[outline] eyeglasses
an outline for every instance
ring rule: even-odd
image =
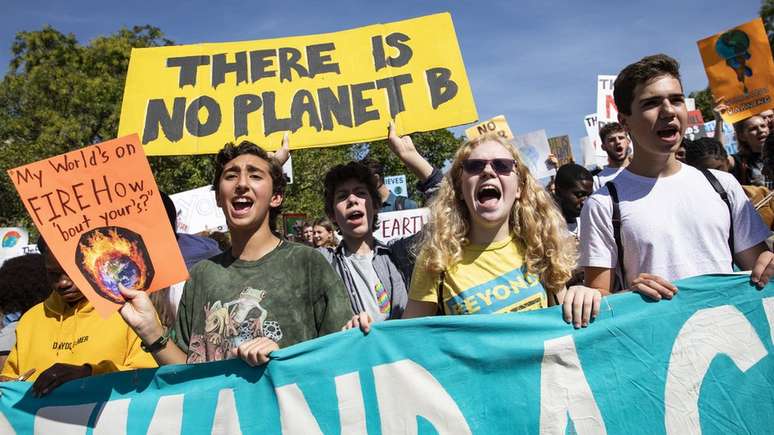
[[[467,172],[472,175],[477,175],[484,171],[487,165],[491,164],[493,170],[500,175],[508,175],[513,172],[516,163],[514,159],[498,158],[496,159],[467,159],[462,161],[462,166],[465,172]]]

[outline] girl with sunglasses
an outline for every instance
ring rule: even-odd
[[[565,289],[576,263],[576,247],[566,230],[564,220],[548,193],[536,182],[514,147],[508,142],[492,134],[468,141],[457,151],[453,163],[430,206],[431,215],[418,256],[409,294],[409,302],[403,318],[427,316],[438,313],[449,314],[500,313],[538,309],[563,302],[565,320],[577,327],[585,327],[598,312],[601,298],[599,291],[581,286]]]

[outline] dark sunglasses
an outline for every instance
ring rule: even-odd
[[[477,175],[484,171],[487,165],[491,164],[492,168],[497,174],[504,175],[508,175],[513,171],[516,164],[515,159],[500,158],[488,160],[484,159],[467,159],[462,161],[462,166],[465,172],[467,172],[472,175]]]

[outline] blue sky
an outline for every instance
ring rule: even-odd
[[[583,116],[596,110],[596,75],[615,74],[624,66],[648,54],[664,52],[680,60],[686,93],[704,88],[707,82],[696,44],[697,40],[758,17],[759,0],[709,1],[654,0],[646,2],[606,1],[594,2],[541,0],[515,1],[393,1],[388,2],[332,0],[322,1],[171,1],[69,1],[5,0],[0,15],[0,75],[5,73],[11,55],[10,48],[16,31],[39,29],[48,24],[65,33],[74,33],[83,44],[97,36],[113,33],[123,26],[150,24],[160,27],[171,40],[181,44],[259,39],[330,32],[381,22],[389,22],[444,11],[451,11],[480,117],[484,119],[501,113],[505,114],[513,131],[518,134],[545,128],[550,136],[568,134],[575,146],[584,135]]]

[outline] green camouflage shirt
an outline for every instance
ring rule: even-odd
[[[257,261],[245,261],[234,258],[229,250],[207,260],[201,261],[192,268],[180,302],[175,329],[176,344],[188,354],[188,363],[227,359],[235,356],[231,350],[246,341],[263,336],[271,338],[283,347],[338,331],[352,316],[349,300],[342,281],[322,255],[313,249],[299,244],[283,241],[278,247]]]

